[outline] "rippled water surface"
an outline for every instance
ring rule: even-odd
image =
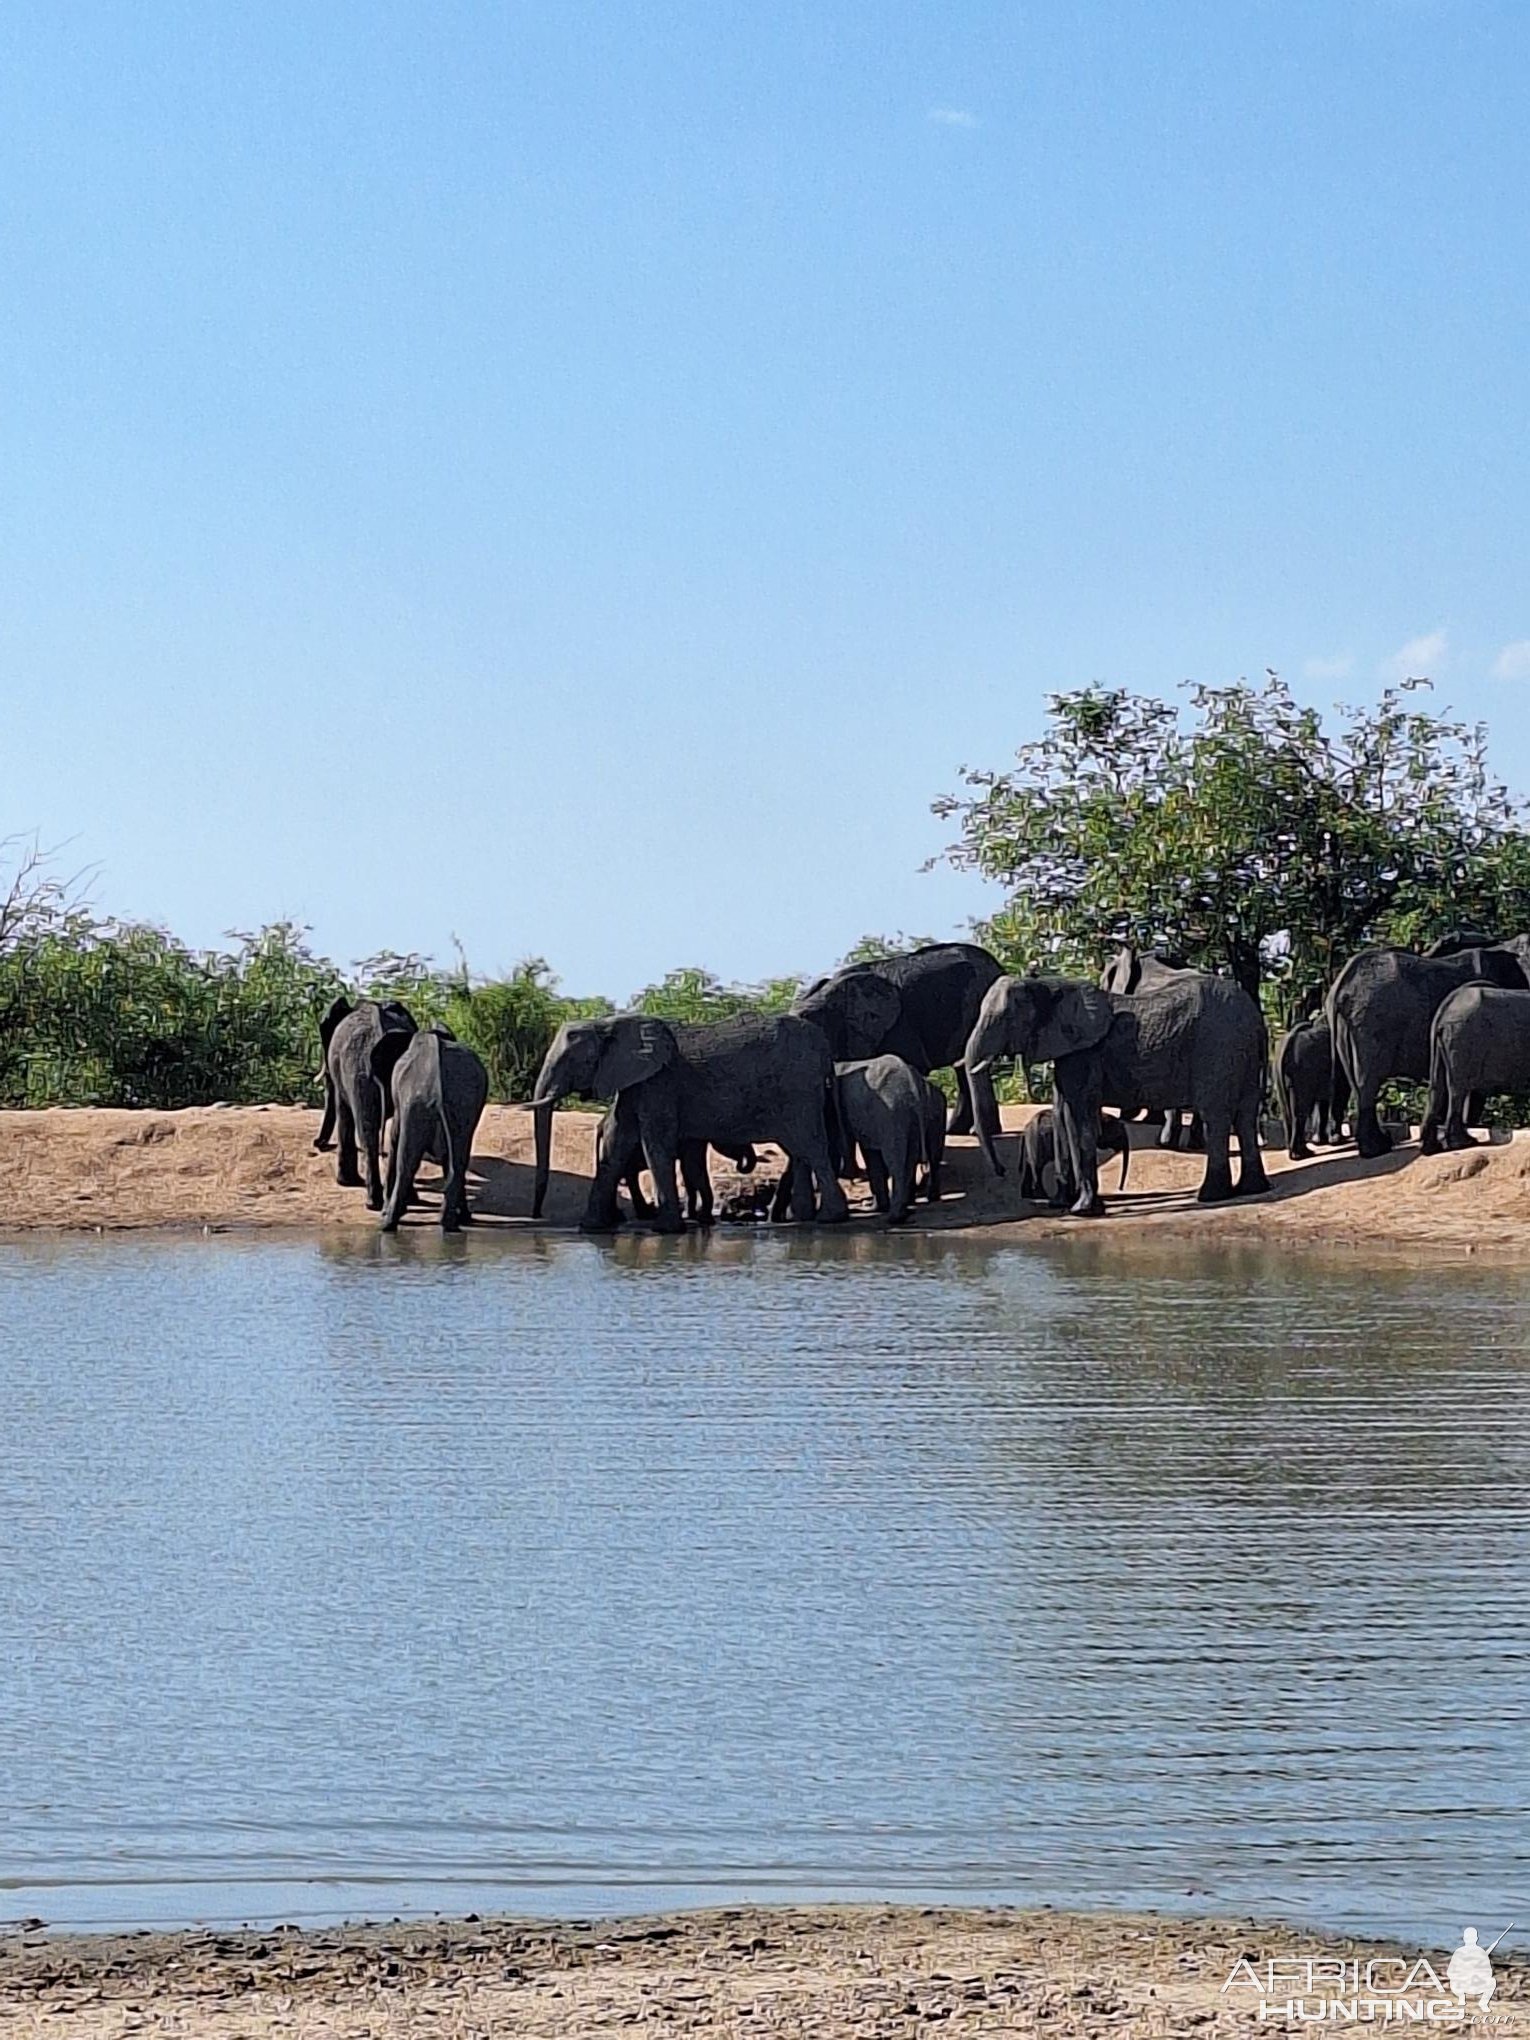
[[[717,1237],[708,1241],[98,1241],[0,1247],[0,1789],[0,1911],[62,1922],[142,1922],[458,1908],[585,1912],[746,1896],[925,1895],[1258,1912],[1405,1935],[1530,1905],[1530,1540],[1525,1279],[1513,1273],[1354,1268],[1294,1258],[983,1246],[937,1238]]]

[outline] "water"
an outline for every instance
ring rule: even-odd
[[[1106,1255],[1096,1235],[1052,1250],[917,1237],[719,1236],[709,1240],[90,1241],[0,1246],[0,1806],[0,1913],[90,1925],[492,1909],[584,1913],[750,1897],[908,1896],[1246,1912],[1436,1941],[1463,1920],[1530,1915],[1530,1467],[1524,1277],[1160,1251]]]

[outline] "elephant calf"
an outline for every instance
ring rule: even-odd
[[[488,1095],[488,1076],[479,1057],[440,1025],[411,1036],[385,1033],[372,1050],[372,1071],[395,1115],[381,1228],[393,1232],[412,1198],[415,1174],[422,1159],[436,1160],[443,1170],[441,1228],[453,1232],[472,1219],[466,1196],[466,1178],[473,1138]]]
[[[1319,1013],[1297,1024],[1281,1037],[1274,1054],[1275,1081],[1291,1160],[1310,1157],[1309,1136],[1325,1144],[1341,1138],[1342,1111],[1349,1089],[1341,1071],[1337,1073],[1332,1050],[1332,1033],[1327,1017]]]
[[[1473,982],[1453,991],[1440,1006],[1431,1024],[1430,1093],[1419,1141],[1425,1154],[1473,1144],[1467,1126],[1470,1100],[1494,1092],[1530,1092],[1530,990],[1512,990]]]
[[[1020,1137],[1019,1195],[1032,1201],[1046,1200],[1058,1208],[1071,1204],[1078,1191],[1067,1170],[1057,1163],[1057,1122],[1050,1106],[1030,1118]],[[1129,1166],[1130,1140],[1126,1126],[1120,1117],[1102,1114],[1098,1123],[1097,1154],[1120,1153],[1122,1164],[1118,1190],[1124,1190]],[[1054,1188],[1048,1194],[1044,1179],[1048,1166],[1054,1170]]]
[[[889,1225],[905,1222],[915,1198],[918,1165],[923,1164],[937,1196],[944,1139],[945,1101],[942,1094],[898,1055],[884,1054],[865,1061],[836,1064],[836,1093],[842,1139],[859,1146],[865,1157],[869,1182],[878,1209],[886,1213]],[[939,1147],[932,1147],[930,1127],[939,1126]]]

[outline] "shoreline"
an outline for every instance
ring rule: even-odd
[[[1129,1244],[1204,1243],[1487,1258],[1530,1260],[1530,1135],[1424,1158],[1411,1143],[1369,1163],[1340,1146],[1293,1165],[1281,1150],[1264,1149],[1270,1194],[1210,1207],[1195,1202],[1202,1158],[1156,1149],[1153,1129],[1135,1126],[1127,1188],[1118,1191],[1118,1163],[1101,1169],[1108,1214],[1101,1220],[1078,1220],[1018,1198],[1012,1166],[1003,1180],[993,1177],[971,1137],[948,1142],[942,1203],[920,1204],[899,1239],[1090,1239],[1109,1252]],[[377,1222],[360,1191],[335,1184],[333,1154],[312,1152],[320,1114],[310,1107],[214,1106],[173,1111],[76,1108],[0,1112],[0,1238],[137,1231],[377,1237]],[[596,1113],[566,1112],[556,1115],[553,1166],[544,1221],[529,1219],[533,1146],[531,1115],[525,1108],[490,1106],[476,1140],[469,1191],[479,1222],[470,1236],[568,1237],[577,1227],[593,1167]],[[861,1185],[851,1185],[851,1225],[818,1236],[866,1239],[884,1230]],[[439,1210],[431,1174],[398,1239],[436,1232]],[[720,1222],[710,1233],[713,1247],[763,1233],[801,1237],[799,1230]],[[713,1168],[719,1197],[773,1173],[780,1159],[765,1149],[755,1179]],[[1012,1160],[1015,1135],[1036,1108],[1010,1106],[1002,1114]],[[635,1226],[618,1238],[658,1238]]]
[[[0,2021],[29,2019],[53,2034],[116,2035],[132,2024],[219,2039],[320,2031],[331,2036],[503,2032],[554,2039],[632,2025],[649,2034],[903,2035],[938,2025],[948,2035],[1039,2032],[1080,2036],[1250,2033],[1259,2025],[1252,1996],[1224,1990],[1236,1963],[1285,1958],[1428,1958],[1442,1977],[1450,1951],[1242,1919],[1063,1909],[860,1905],[736,1906],[596,1920],[462,1917],[408,1923],[54,1936],[0,1925]],[[1495,2006],[1513,2031],[1530,2028],[1530,1958],[1495,1957]]]

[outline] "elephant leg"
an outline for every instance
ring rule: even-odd
[[[873,1148],[864,1149],[868,1178],[875,1205],[879,1212],[886,1213],[890,1210],[889,1177],[881,1151]]]
[[[974,1110],[970,1083],[964,1063],[958,1062],[954,1067],[958,1094],[957,1099],[951,1110],[946,1129],[947,1133],[968,1134],[974,1129]]]
[[[1055,1163],[1060,1184],[1065,1174],[1076,1191],[1070,1209],[1073,1215],[1092,1217],[1104,1215],[1105,1207],[1098,1188],[1098,1132],[1102,1095],[1101,1074],[1095,1057],[1087,1052],[1061,1059],[1054,1065]]]
[[[644,1157],[654,1184],[657,1208],[653,1221],[654,1228],[661,1233],[682,1233],[685,1228],[685,1219],[677,1189],[676,1172],[682,1146],[678,1130],[678,1112],[672,1100],[647,1098],[643,1094],[649,1087],[639,1086],[637,1122]]]
[[[337,1157],[336,1182],[343,1187],[361,1187],[363,1180],[359,1168],[355,1118],[348,1100],[340,1093],[337,1103]]]
[[[466,1169],[469,1140],[464,1129],[456,1129],[447,1139],[447,1159],[442,1165],[443,1169],[441,1226],[444,1232],[454,1232],[473,1222],[466,1195]],[[395,1146],[399,1137],[395,1133]]]
[[[783,1223],[791,1214],[791,1206],[796,1184],[796,1164],[789,1159],[787,1165],[777,1183],[770,1203],[769,1218],[772,1223]]]
[[[617,1191],[621,1181],[633,1181],[640,1172],[642,1160],[640,1140],[634,1116],[619,1104],[601,1125],[596,1144],[596,1167],[579,1230],[588,1233],[602,1233],[616,1230],[621,1222]]]
[[[367,1209],[381,1211],[384,1200],[380,1151],[382,1128],[382,1112],[381,1097],[376,1083],[365,1083],[356,1101],[355,1111],[357,1139],[365,1169]]]
[[[811,1171],[806,1200],[810,1205],[816,1188],[817,1222],[829,1224],[842,1223],[849,1218],[848,1202],[836,1174],[821,1104],[817,1110],[805,1115],[788,1151],[792,1164],[802,1170],[805,1181]],[[810,1219],[814,1214],[810,1209],[806,1214]]]
[[[416,1171],[424,1158],[428,1140],[428,1132],[423,1113],[413,1111],[406,1122],[395,1120],[388,1175],[388,1196],[382,1207],[381,1229],[386,1232],[395,1231],[409,1203]],[[449,1207],[443,1193],[443,1224]]]
[[[891,1180],[890,1201],[887,1217],[888,1225],[900,1225],[907,1222],[914,1199],[917,1162],[917,1143],[905,1137],[899,1151],[891,1157]]]
[[[323,1076],[324,1105],[320,1128],[313,1144],[313,1152],[326,1152],[332,1144],[337,1114],[335,1085],[326,1066]]]
[[[1288,1157],[1293,1160],[1311,1158],[1312,1151],[1308,1138],[1313,1116],[1310,1106],[1302,1099],[1298,1098],[1289,1105],[1285,1113]]]
[[[1234,1194],[1231,1173],[1229,1147],[1232,1129],[1230,1117],[1221,1111],[1206,1113],[1204,1120],[1206,1147],[1206,1169],[1196,1197],[1204,1203],[1227,1201]]]
[[[1362,1158],[1375,1158],[1390,1152],[1393,1142],[1380,1123],[1377,1108],[1382,1077],[1361,1069],[1355,1074],[1354,1127],[1358,1152]]]
[[[705,1227],[714,1223],[715,1201],[709,1169],[707,1144],[686,1142],[681,1151],[681,1168],[686,1194],[686,1214],[689,1219]]]
[[[1239,1176],[1234,1194],[1241,1197],[1261,1194],[1270,1190],[1269,1180],[1263,1164],[1260,1143],[1259,1111],[1260,1101],[1257,1091],[1237,1109],[1235,1128],[1239,1152]]]
[[[1444,1145],[1451,1149],[1466,1148],[1477,1144],[1468,1129],[1474,1118],[1480,1115],[1480,1097],[1474,1093],[1463,1093],[1447,1075],[1447,1090],[1448,1108],[1444,1126]]]
[[[1173,1150],[1179,1148],[1182,1128],[1182,1115],[1178,1110],[1164,1114],[1158,1145],[1160,1149]]]
[[[1187,1153],[1202,1153],[1206,1151],[1206,1139],[1203,1117],[1198,1113],[1193,1113],[1189,1116],[1184,1146]]]

